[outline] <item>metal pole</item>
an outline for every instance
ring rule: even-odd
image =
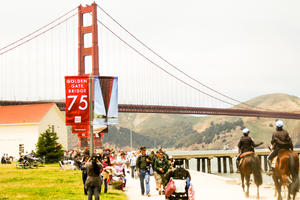
[[[130,128],[130,140],[131,148],[131,152],[133,150],[132,147],[132,130]]]
[[[94,143],[93,139],[94,141],[93,132],[93,78],[91,74],[90,73],[89,80],[89,105],[90,117],[89,126],[90,132],[89,130],[90,136],[90,143],[89,145],[90,155],[92,158],[94,151]]]

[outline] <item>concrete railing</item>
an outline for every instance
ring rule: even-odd
[[[188,169],[190,168],[189,160],[193,158],[196,159],[197,163],[196,170],[204,172],[211,173],[211,159],[216,158],[217,160],[217,173],[221,173],[223,167],[223,173],[227,173],[227,165],[228,167],[229,165],[229,172],[233,174],[233,158],[237,156],[238,154],[236,150],[216,150],[212,151],[198,151],[192,152],[194,151],[184,152],[185,151],[179,152],[168,152],[168,154],[172,156],[175,160],[182,159],[184,160],[185,168]],[[266,172],[268,170],[267,159],[268,154],[269,155],[270,151],[267,149],[257,149],[256,148],[255,153],[259,158],[261,162],[263,168]],[[294,149],[298,154],[299,156],[300,152],[300,149]],[[201,165],[201,170],[200,167],[200,163]],[[228,166],[227,164],[227,160],[228,162]]]

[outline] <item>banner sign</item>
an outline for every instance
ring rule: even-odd
[[[72,133],[77,134],[78,137],[80,138],[85,137],[89,137],[90,133],[89,132],[89,125],[72,125]],[[93,129],[94,138],[95,137],[104,137],[104,133],[107,133],[108,131],[108,127],[106,126],[104,127]]]
[[[111,77],[101,76],[99,77],[95,77],[94,82],[94,119],[93,123],[95,126],[99,126],[117,124],[118,122],[118,77]]]
[[[66,100],[66,125],[76,125],[89,124],[90,119],[89,118],[90,114],[89,113],[89,77],[87,76],[66,76],[65,78]]]
[[[72,133],[89,133],[89,125],[87,124],[74,124],[76,125],[72,125]]]

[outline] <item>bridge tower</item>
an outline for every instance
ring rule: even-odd
[[[85,75],[85,60],[86,56],[92,56],[92,75],[99,75],[99,71],[98,42],[98,35],[97,14],[97,5],[95,2],[91,5],[87,5],[84,8],[81,4],[78,8],[78,76]],[[92,17],[92,25],[88,26],[84,26],[83,21],[83,15],[87,13],[91,13]],[[85,47],[84,39],[84,35],[91,33],[92,35],[92,46],[90,47]]]
[[[86,5],[84,8],[81,4],[78,8],[78,76],[86,75],[85,71],[86,67],[86,63],[85,63],[87,55],[92,57],[92,75],[100,76],[99,75],[99,68],[98,35],[97,12],[97,5],[94,1],[94,3],[90,5]],[[92,34],[92,46],[90,47],[85,47],[85,45],[84,36],[87,34]],[[89,26],[84,26],[84,14],[91,14],[92,18],[92,24]],[[94,147],[95,146],[99,148],[102,143],[101,141],[101,137],[94,137],[93,139],[92,137],[90,142],[94,143]],[[87,144],[88,138],[77,138],[79,139],[78,144],[79,147],[86,146]]]

